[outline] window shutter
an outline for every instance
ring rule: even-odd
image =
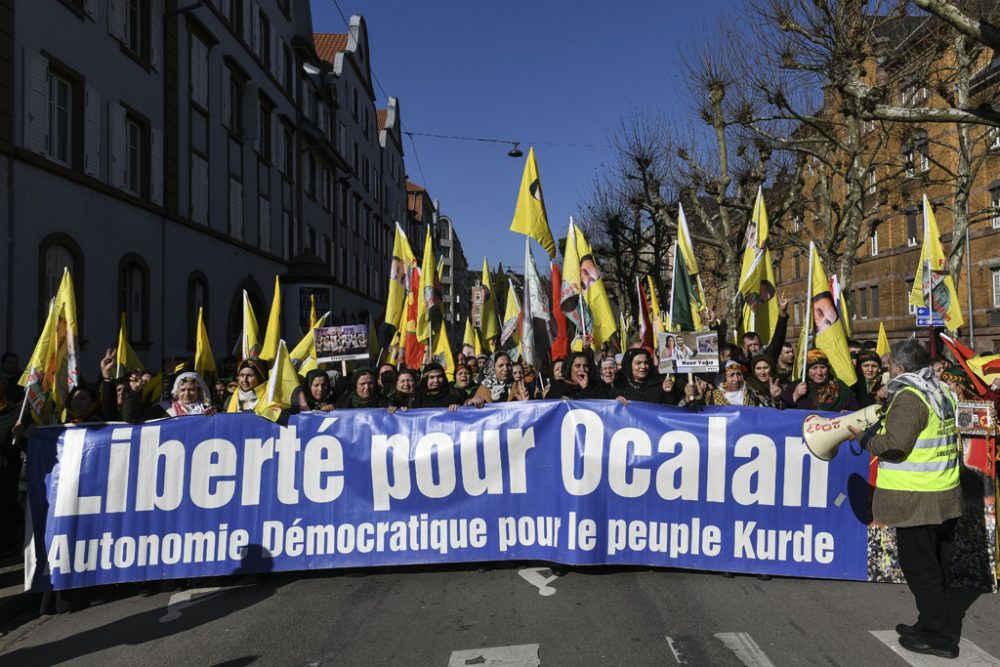
[[[228,69],[224,67],[221,69],[220,84],[221,118],[223,127],[231,129],[230,117],[231,111],[230,107],[231,103],[230,94],[230,79],[231,75]]]
[[[161,131],[153,127],[150,131],[150,199],[153,204],[162,205],[163,201],[163,135]]]
[[[84,139],[84,173],[90,177],[100,178],[101,111],[99,95],[94,88],[87,86],[85,90],[84,101],[84,124],[85,128]]]
[[[205,224],[208,222],[208,201],[209,185],[208,162],[195,155],[192,155],[191,210],[191,216],[194,221]]]
[[[279,118],[278,113],[272,114],[272,130],[271,134],[272,142],[272,154],[274,157],[274,161],[278,168],[280,173],[284,173],[285,169],[284,139],[284,127]]]
[[[150,65],[155,71],[159,72],[161,68],[162,48],[162,39],[163,29],[162,25],[163,15],[163,7],[162,0],[150,0],[149,4],[150,18]]]
[[[259,85],[251,82],[245,85],[244,92],[244,139],[249,141],[253,150],[259,152],[260,148],[260,112]]]
[[[237,239],[242,240],[243,236],[243,207],[242,184],[230,178],[229,197],[229,217],[230,235]]]
[[[91,19],[95,21],[97,20],[97,6],[98,0],[85,0],[84,5],[84,10],[87,16]]]
[[[24,118],[23,123],[24,139],[24,146],[31,151],[41,154],[46,153],[46,140],[48,132],[48,83],[47,79],[48,65],[47,60],[34,50],[25,49],[24,54],[25,75],[24,80],[25,91],[24,98]]]
[[[250,4],[249,0],[232,0],[235,2],[239,2],[241,6],[240,10],[243,14],[243,25],[242,36],[245,43],[249,45],[253,44],[254,24],[254,18],[251,14]]]
[[[125,132],[126,114],[124,108],[117,103],[109,102],[109,134],[111,142],[111,159],[109,167],[109,174],[112,185],[123,189],[125,185],[125,173],[126,165],[125,161],[126,143]]]
[[[125,23],[124,0],[108,0],[108,30],[110,34],[120,41],[124,41],[125,35]]]
[[[260,196],[259,201],[259,247],[266,252],[270,252],[271,248],[270,201]]]

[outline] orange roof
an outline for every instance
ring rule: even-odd
[[[384,129],[386,123],[387,115],[387,109],[377,109],[376,111],[377,131],[380,132]]]
[[[411,181],[407,180],[406,183],[406,188],[407,192],[425,192],[426,190],[424,187]]]
[[[344,33],[313,33],[314,44],[318,55],[322,60],[332,63],[338,53],[346,49],[348,42],[348,34]]]

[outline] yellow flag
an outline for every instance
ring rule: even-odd
[[[405,233],[397,222],[395,232],[390,270],[388,293],[386,308],[385,321],[400,330],[405,329],[405,316],[406,294],[409,285],[410,269],[417,262]]]
[[[257,321],[248,297],[246,290],[243,290],[243,329],[241,335],[241,359],[246,359],[258,356],[260,350]]]
[[[65,269],[54,302],[57,324],[50,342],[50,352],[45,373],[46,384],[53,389],[51,394],[58,413],[62,411],[69,392],[79,384],[78,351],[78,338],[79,334],[74,287],[68,269]]]
[[[482,287],[487,291],[481,310],[481,321],[480,332],[483,345],[492,352],[493,346],[493,339],[500,335],[497,307],[496,296],[491,283],[489,268],[486,258],[484,258],[481,282]]]
[[[772,262],[767,243],[769,232],[769,223],[761,188],[759,188],[750,222],[747,228],[746,238],[747,244],[743,256],[739,289],[746,299],[741,326],[742,331],[755,331],[765,344],[769,341],[776,325],[778,314],[778,306],[775,297],[775,281]]]
[[[309,328],[310,330],[316,327],[317,317],[315,298],[315,294],[310,294],[310,321]]]
[[[880,320],[879,330],[876,348],[876,353],[881,357],[890,352],[890,346],[887,337],[886,331],[883,323]]]
[[[120,378],[127,373],[136,370],[145,370],[141,361],[129,342],[126,327],[126,317],[123,311],[120,316],[120,325],[116,355],[116,377]]]
[[[923,198],[924,216],[924,238],[921,254],[908,304],[919,307],[930,306],[933,314],[942,319],[946,328],[953,332],[965,324],[953,278],[950,274],[947,260],[940,239],[940,234],[933,210],[925,194]],[[928,295],[931,303],[927,303]]]
[[[850,387],[857,381],[856,371],[849,352],[845,330],[831,292],[825,272],[814,244],[811,244],[811,284],[810,303],[812,310],[811,320],[815,333],[815,346],[825,353],[836,376]]]
[[[651,276],[647,275],[647,283],[650,301],[650,313],[653,327],[654,335],[660,333],[664,332],[660,309],[654,285]]]
[[[966,362],[970,370],[978,376],[987,386],[991,386],[995,382],[1000,379],[1000,354],[994,354],[992,355],[983,355],[970,358]]]
[[[161,369],[144,385],[142,393],[143,401],[147,402],[160,400],[160,398],[163,392],[163,372]]]
[[[279,340],[275,361],[266,384],[266,391],[255,407],[255,413],[273,422],[277,421],[283,409],[291,408],[292,393],[300,384],[299,378],[293,365],[284,340]]]
[[[322,327],[330,313],[328,310],[315,322],[315,326],[309,330],[292,350],[289,355],[294,364],[298,365],[298,373],[303,376],[310,370],[319,366],[316,361],[315,336],[315,329]]]
[[[439,310],[438,306],[441,302],[437,277],[437,267],[434,255],[430,225],[428,225],[425,239],[420,278],[420,292],[417,303],[416,336],[418,341],[426,341],[431,337],[432,323],[436,326],[439,320]]]
[[[689,275],[689,282],[694,291],[690,301],[690,309],[694,331],[701,331],[704,327],[701,314],[707,306],[696,257],[683,206],[679,202],[677,220],[677,247],[680,251]]]
[[[273,361],[276,357],[278,344],[281,334],[281,296],[280,279],[276,274],[274,284],[274,289],[271,308],[269,313],[264,342],[260,354],[259,359],[266,361]]]
[[[206,328],[204,323],[203,308],[199,306],[197,325],[194,366],[195,372],[204,378],[209,373],[215,374],[216,370],[215,362]]]
[[[55,298],[50,300],[48,314],[32,354],[18,382],[19,386],[26,387],[41,380],[41,376],[48,364],[48,360],[51,354],[51,348],[58,323],[58,316],[55,310]]]
[[[477,332],[472,323],[472,319],[470,317],[466,322],[465,330],[463,340],[463,346],[468,345],[472,346],[477,356],[482,353],[481,348],[481,344]]]
[[[537,165],[533,149],[530,148],[525,165],[514,215],[510,228],[511,231],[521,233],[535,239],[548,253],[551,258],[555,258],[556,254],[555,242],[548,224]]]
[[[442,321],[434,340],[434,348],[432,353],[436,362],[441,364],[445,369],[446,378],[450,381],[454,381],[455,362],[454,357],[444,321]]]
[[[592,249],[581,230],[577,226],[575,229],[576,251],[579,258],[579,277],[584,299],[593,317],[593,328],[592,332],[594,349],[599,349],[604,342],[609,341],[616,331],[617,326],[603,280]]]
[[[510,347],[506,345],[508,340],[512,340],[515,347],[520,341],[520,324],[521,306],[512,282],[508,281],[508,288],[503,325],[500,337],[501,347]]]

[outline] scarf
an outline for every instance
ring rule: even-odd
[[[258,395],[255,390],[245,391],[239,388],[237,391],[237,398],[239,406],[239,411],[253,411],[255,408],[259,399]]]
[[[173,417],[193,415],[203,415],[205,412],[205,405],[201,403],[183,404],[178,401],[171,401],[166,408],[166,412],[169,416]]]
[[[488,361],[486,366],[483,371],[483,379],[480,385],[487,388],[493,402],[502,401],[506,399],[513,384],[513,380],[501,381],[496,377],[495,362],[497,355],[493,355]]]
[[[941,420],[949,420],[955,418],[954,394],[934,376],[932,368],[925,368],[915,373],[904,373],[890,380],[887,386],[889,394],[888,400],[890,403],[898,392],[907,386],[921,393]]]

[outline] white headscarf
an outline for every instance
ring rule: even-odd
[[[204,381],[198,373],[192,372],[185,372],[178,375],[175,379],[171,392],[172,401],[165,402],[163,406],[169,416],[174,416],[195,415],[204,414],[205,408],[205,403],[210,400],[210,395],[207,387]],[[181,404],[178,398],[178,395],[181,384],[194,380],[198,384],[201,394],[201,401],[190,404]]]

